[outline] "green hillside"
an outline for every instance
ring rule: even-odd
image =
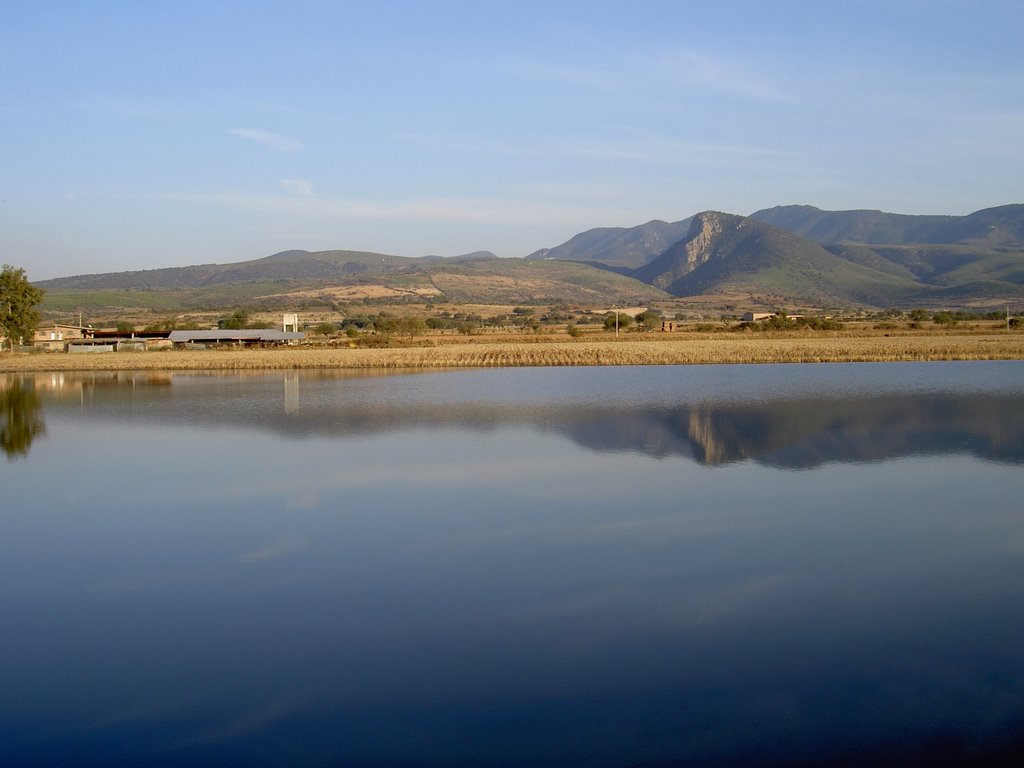
[[[1017,250],[1024,250],[1024,204],[1012,204],[978,211],[965,216],[907,215],[870,210],[828,211],[805,205],[780,206],[755,212],[750,217],[788,230],[802,237],[824,244],[855,243],[884,245],[985,243],[1012,247]]]
[[[928,215],[922,216],[895,214],[874,210],[827,211],[806,205],[790,205],[761,210],[751,214],[751,218],[788,230],[804,238],[821,243],[853,243],[898,244],[913,242],[930,242],[936,229],[948,224],[957,217]]]
[[[551,259],[574,261],[595,262],[613,267],[632,269],[640,267],[654,259],[674,243],[686,236],[690,223],[690,218],[671,223],[653,219],[645,224],[629,228],[595,228],[579,234],[559,246],[538,251],[528,256],[528,260]]]
[[[214,310],[239,305],[260,309],[326,305],[363,300],[402,300],[493,303],[522,303],[539,302],[619,304],[643,303],[666,298],[665,292],[626,276],[584,263],[517,259],[499,259],[488,253],[449,259],[419,259],[349,251],[290,251],[247,262],[73,277],[39,283],[47,290],[43,310],[71,312],[102,307],[162,311]]]
[[[695,217],[689,237],[676,245],[652,263],[634,273],[638,278],[650,281],[677,296],[695,296],[713,294],[757,293],[786,298],[803,303],[825,304],[846,303],[874,305],[888,303],[897,295],[917,292],[912,279],[838,257],[821,246],[785,230],[745,217],[707,211]]]
[[[826,211],[810,206],[783,206],[759,211],[750,217],[708,211],[675,223],[653,221],[631,228],[594,228],[524,259],[501,259],[484,250],[452,258],[410,258],[363,251],[285,251],[249,261],[68,277],[36,283],[47,291],[43,309],[70,312],[102,307],[160,311],[215,310],[237,305],[269,309],[333,305],[362,301],[438,301],[504,304],[511,303],[642,304],[674,296],[783,301],[805,305],[916,306],[952,307],[960,305],[1024,300],[1024,205],[1016,204],[981,210],[967,216],[911,216],[871,210]]]
[[[315,252],[292,250],[249,261],[226,264],[214,264],[125,272],[83,275],[43,281],[36,284],[49,292],[75,290],[162,290],[197,289],[219,284],[284,280],[344,278],[356,275],[396,273],[415,266],[420,260],[375,253],[338,250]]]

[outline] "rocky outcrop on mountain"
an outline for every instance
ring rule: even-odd
[[[736,230],[742,226],[743,217],[708,211],[693,215],[687,236],[672,246],[656,259],[648,264],[634,271],[633,276],[647,283],[671,292],[672,285],[712,258],[725,230]]]

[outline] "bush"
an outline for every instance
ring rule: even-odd
[[[640,330],[649,330],[655,328],[662,320],[660,313],[649,309],[636,315],[635,319]]]
[[[618,317],[618,329],[623,330],[628,328],[634,323],[633,319],[630,315],[623,313],[610,312],[605,315],[604,326],[604,330],[614,330],[616,327],[616,313]]]

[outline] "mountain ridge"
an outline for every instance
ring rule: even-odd
[[[528,255],[527,259],[559,260],[597,262],[607,266],[631,269],[639,267],[647,263],[685,235],[689,228],[690,217],[677,222],[667,222],[655,219],[633,227],[609,227],[593,228],[578,234],[558,246],[540,249]]]
[[[211,303],[273,298],[282,302],[296,296],[321,296],[343,301],[359,297],[515,302],[544,301],[596,302],[651,301],[661,298],[714,296],[786,305],[891,307],[901,305],[990,303],[1024,299],[1024,204],[1007,204],[961,216],[892,214],[875,210],[828,211],[805,205],[776,206],[747,216],[707,210],[674,223],[655,219],[634,227],[592,228],[553,248],[541,249],[521,259],[502,259],[485,250],[454,257],[405,257],[365,251],[292,249],[241,262],[82,275],[36,282],[53,296],[69,297],[84,292],[135,291],[153,298],[162,292],[175,295],[178,303]]]
[[[661,288],[674,296],[685,297],[712,294],[758,293],[773,296],[779,300],[822,305],[849,302],[864,304],[884,303],[889,298],[887,288],[898,285],[906,295],[915,289],[912,281],[843,259],[820,245],[781,228],[748,217],[707,210],[695,216],[688,236],[649,264],[632,273],[639,279]]]

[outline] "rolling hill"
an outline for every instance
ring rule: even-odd
[[[486,251],[448,259],[399,257],[385,254],[337,250],[317,252],[292,250],[245,262],[66,277],[36,283],[47,291],[43,309],[59,311],[77,311],[100,307],[176,311],[216,309],[244,304],[253,309],[322,305],[365,300],[394,300],[496,303],[547,303],[642,304],[668,297],[662,290],[639,281],[586,263],[498,258]]]
[[[364,300],[505,303],[644,304],[674,296],[762,305],[897,307],[965,307],[1024,301],[1024,204],[988,208],[965,216],[912,216],[872,210],[826,211],[810,206],[782,206],[759,211],[749,217],[709,210],[678,222],[651,221],[631,228],[600,228],[584,231],[563,244],[520,259],[502,259],[485,250],[450,258],[410,258],[378,253],[342,250],[319,251],[289,250],[251,261],[69,277],[36,283],[47,291],[44,309],[71,311],[100,306],[176,311],[244,305],[254,308],[324,305]]]

